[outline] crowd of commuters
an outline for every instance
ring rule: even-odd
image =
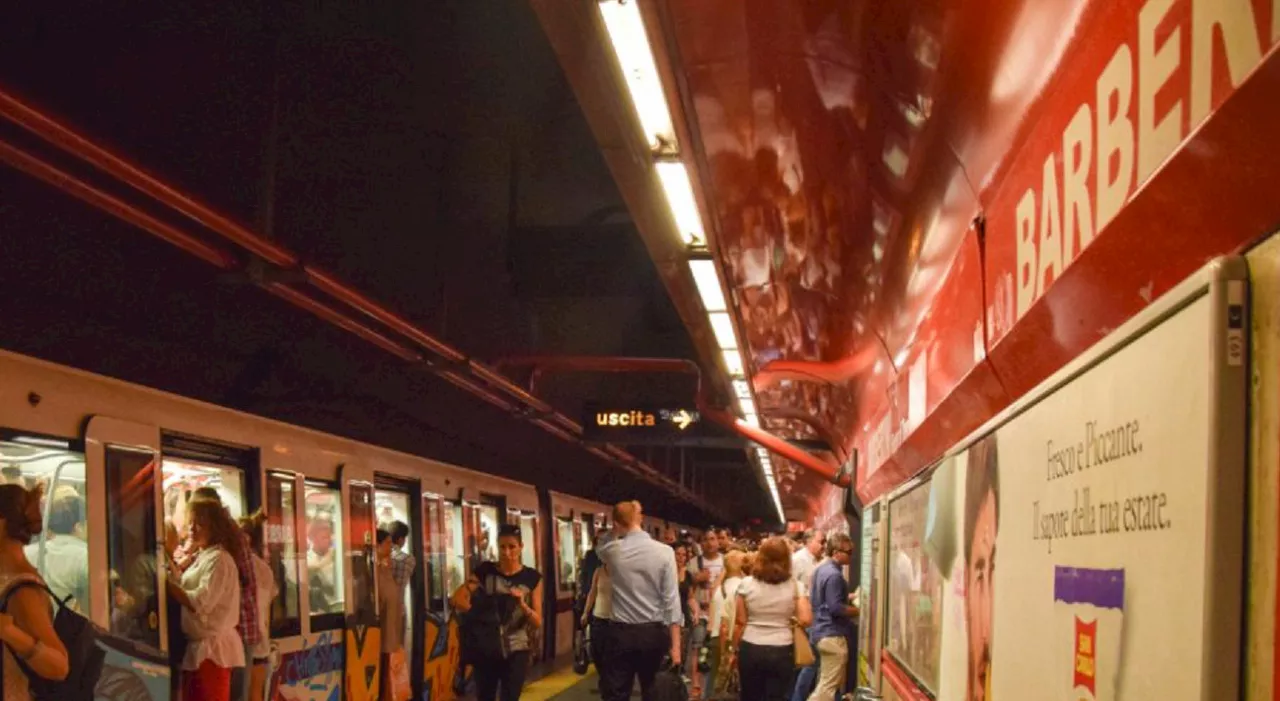
[[[665,664],[680,673],[694,700],[736,698],[746,701],[832,701],[845,689],[848,664],[854,655],[857,608],[852,603],[845,572],[854,554],[849,536],[809,531],[800,539],[769,537],[759,541],[712,527],[698,541],[669,529],[659,540],[642,530],[642,505],[629,500],[613,507],[611,530],[599,533],[583,563],[584,608],[580,624],[590,627],[590,645],[603,701],[628,700],[638,679],[644,698],[652,697],[655,677]],[[213,488],[194,489],[178,516],[184,532],[167,522],[165,584],[173,608],[170,650],[178,673],[173,697],[182,701],[262,701],[266,687],[269,605],[280,589],[263,555],[266,519],[262,511],[236,521]],[[43,489],[0,484],[0,598],[13,591],[0,618],[4,700],[28,701],[27,676],[17,661],[45,679],[57,679],[68,674],[68,652],[53,629],[51,608],[42,590],[15,584],[43,581],[74,606],[87,598],[87,573],[72,564],[84,562],[75,532],[83,520],[83,502],[66,495],[49,500],[47,526],[53,535],[35,550],[30,543],[45,527]],[[542,573],[524,564],[520,527],[506,524],[498,530],[496,561],[480,561],[450,599],[463,620],[467,659],[480,701],[518,700],[543,618]],[[407,681],[405,642],[409,632],[406,596],[416,566],[406,524],[397,520],[377,527],[375,551],[378,617],[382,626],[382,699],[402,701]],[[816,665],[796,669],[796,636],[804,636],[818,655]],[[490,637],[477,643],[474,631],[483,629]]]
[[[642,505],[631,500],[614,506],[612,531],[598,536],[584,563],[592,567],[580,624],[590,627],[591,654],[599,675],[599,691],[603,701],[625,701],[638,680],[643,698],[652,698],[657,675],[665,664],[680,671],[694,700],[739,698],[743,701],[832,700],[851,689],[847,680],[850,658],[854,656],[857,609],[845,576],[853,556],[853,540],[841,533],[806,532],[801,538],[767,537],[760,541],[712,527],[697,541],[669,529],[657,540],[642,529]],[[816,664],[797,670],[796,636],[802,637],[816,653]]]

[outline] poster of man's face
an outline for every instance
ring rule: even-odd
[[[994,434],[986,437],[969,448],[966,478],[965,516],[965,614],[968,648],[967,701],[990,701],[992,622],[997,537],[999,516],[996,442]]]

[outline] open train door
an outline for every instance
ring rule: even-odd
[[[104,667],[95,695],[101,700],[136,698],[165,701],[173,697],[168,652],[168,617],[164,575],[166,567],[160,469],[160,432],[158,427],[93,415],[84,426],[88,484],[87,518],[89,527],[90,619],[107,633],[99,639],[106,652]]]
[[[351,593],[346,602],[344,694],[347,701],[375,701],[379,696],[381,633],[379,628],[375,568],[375,494],[374,475],[370,469],[357,463],[346,463],[339,467],[338,473],[347,528],[347,545],[346,590]]]

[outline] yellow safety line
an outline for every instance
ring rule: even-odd
[[[546,701],[575,685],[586,680],[596,678],[594,671],[586,675],[576,674],[571,667],[566,669],[550,674],[525,686],[520,696],[521,701]]]

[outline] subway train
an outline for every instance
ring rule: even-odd
[[[160,701],[171,698],[167,605],[162,578],[165,522],[181,528],[185,501],[198,487],[214,487],[234,517],[266,509],[265,555],[280,589],[270,606],[269,700],[376,699],[378,689],[380,640],[373,569],[375,527],[398,520],[411,525],[411,550],[418,564],[405,599],[411,625],[406,644],[416,699],[453,698],[459,665],[458,635],[447,600],[478,562],[496,558],[496,534],[500,524],[518,524],[523,534],[525,563],[544,573],[544,611],[540,658],[567,655],[572,646],[578,567],[596,532],[609,525],[609,508],[604,504],[250,415],[7,352],[0,352],[0,474],[6,482],[45,486],[44,530],[26,551],[41,572],[87,563],[85,590],[76,604],[102,631],[107,657],[97,696],[108,701]],[[78,518],[50,518],[49,503],[65,498],[80,505]],[[644,526],[655,535],[663,528],[691,528],[649,517]]]

